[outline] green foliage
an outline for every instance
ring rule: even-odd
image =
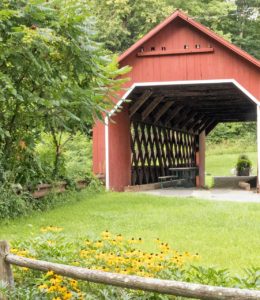
[[[237,0],[232,1],[214,0],[192,0],[188,1],[178,0],[120,0],[113,1],[99,0],[91,0],[92,13],[97,17],[97,27],[99,31],[98,40],[104,43],[107,48],[114,52],[122,52],[132,45],[134,42],[145,34],[161,21],[177,9],[180,9],[187,13],[196,20],[205,25],[234,43],[256,57],[260,58],[259,45],[259,29],[260,23],[259,4],[258,0],[247,1]]]
[[[87,136],[78,132],[74,135],[70,135],[69,133],[64,133],[61,137],[60,158],[58,171],[58,175],[60,179],[68,180],[71,181],[87,179],[87,178],[92,179],[93,178],[92,171],[92,140]],[[53,179],[53,172],[56,152],[55,151],[55,145],[52,138],[51,134],[46,133],[41,135],[41,141],[36,146],[36,155],[39,159],[44,169],[45,181],[50,183]]]
[[[251,161],[248,157],[247,155],[243,154],[241,155],[240,155],[236,164],[236,168],[237,172],[240,172],[245,170],[248,169],[250,170],[252,166],[252,162]]]
[[[28,193],[23,193],[23,192],[18,195],[14,187],[7,185],[9,184],[5,184],[0,186],[0,219],[6,219],[15,218],[21,215],[26,215],[30,210],[30,197]]]
[[[89,11],[88,1],[62,0],[55,0],[49,1],[41,0],[21,1],[5,0],[0,3],[0,67],[0,109],[1,113],[0,124],[0,150],[2,154],[1,162],[3,170],[9,170],[16,174],[15,181],[25,184],[34,179],[43,178],[44,171],[35,155],[35,146],[39,140],[43,131],[51,133],[56,148],[55,165],[52,176],[56,178],[60,168],[60,137],[64,132],[68,132],[72,135],[79,131],[87,132],[92,123],[94,118],[99,118],[111,105],[111,99],[120,88],[124,81],[117,76],[128,72],[128,67],[118,70],[116,57],[109,58],[101,46],[94,41],[95,35],[95,27]]]
[[[105,44],[106,47],[113,52],[120,52],[131,46],[133,42],[140,38],[172,12],[172,6],[166,5],[164,0],[115,0],[111,1],[103,0],[91,0],[92,13],[97,17],[97,27],[99,31],[97,38],[97,40]]]
[[[43,198],[37,199],[33,198],[29,192],[22,189],[22,185],[16,185],[6,182],[0,185],[0,220],[7,220],[12,219],[23,216],[26,216],[33,213],[33,211],[44,211],[63,205],[67,202],[73,202],[78,200],[77,193],[81,194],[76,190],[74,182],[69,182],[70,184],[64,195],[58,194],[50,191],[50,193]],[[96,179],[90,176],[89,175],[88,182],[88,187],[86,188],[90,193],[94,190],[96,194],[97,193],[103,190],[101,183]]]
[[[255,122],[240,122],[236,123],[222,123],[218,124],[214,130],[208,135],[207,139],[210,144],[227,143],[225,142],[236,143],[237,141],[241,141],[244,143],[248,143],[253,144],[256,139],[256,126]]]
[[[240,0],[235,1],[236,6],[235,10],[230,13],[229,20],[230,21],[226,20],[226,24],[223,24],[224,30],[230,32],[232,42],[260,60],[260,9],[259,0],[252,0],[248,1]]]

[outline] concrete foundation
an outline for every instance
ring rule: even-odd
[[[256,188],[256,183],[257,177],[255,176],[216,176],[218,177],[214,177],[214,188],[235,188],[239,189],[239,182],[245,182],[250,183],[250,186],[254,188],[255,186]]]

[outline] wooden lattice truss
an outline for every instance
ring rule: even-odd
[[[196,166],[196,151],[198,148],[198,136],[194,134],[175,130],[168,128],[132,121],[131,124],[131,136],[132,166],[132,185],[158,182],[158,177],[170,175],[169,168],[176,167],[192,167]]]

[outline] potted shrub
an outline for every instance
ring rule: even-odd
[[[240,155],[236,164],[236,170],[237,176],[249,176],[251,171],[252,166],[252,162],[250,160],[247,155]]]

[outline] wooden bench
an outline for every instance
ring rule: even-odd
[[[167,176],[161,176],[157,178],[161,181],[160,182],[161,188],[163,188],[163,184],[166,180],[170,180],[171,182],[178,181],[179,181],[179,179],[175,180],[173,179],[178,178],[177,176],[173,175],[169,175]]]
[[[187,187],[193,186],[193,184],[191,178],[191,174],[189,173],[193,172],[197,173],[198,171],[198,167],[175,167],[173,168],[169,168],[169,171],[173,172],[173,176],[178,176],[176,177],[180,179],[178,180],[182,180],[187,183],[184,185]]]

